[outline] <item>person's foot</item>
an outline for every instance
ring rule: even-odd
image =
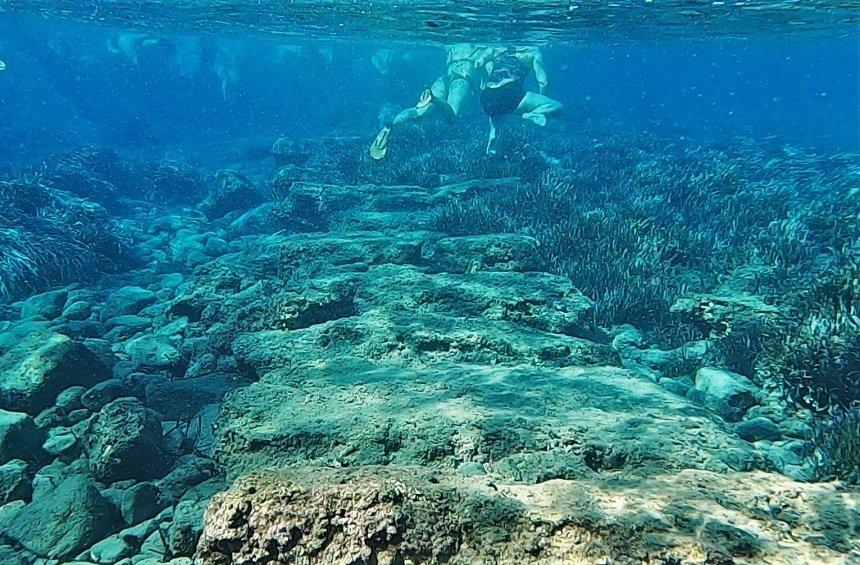
[[[535,124],[542,127],[547,125],[547,119],[546,115],[537,113],[526,113],[522,115],[523,119],[530,121]]]
[[[371,158],[378,161],[383,159],[387,152],[389,139],[391,131],[391,126],[387,125],[381,129],[370,148],[369,154]]]

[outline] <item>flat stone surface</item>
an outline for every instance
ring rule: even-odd
[[[360,555],[366,560],[384,562],[395,556],[416,562],[479,563],[539,563],[648,562],[657,554],[664,560],[684,563],[717,562],[783,563],[842,563],[845,553],[858,544],[853,530],[860,518],[855,499],[832,484],[808,485],[763,472],[722,474],[692,469],[640,477],[614,472],[577,480],[552,480],[536,485],[503,485],[482,476],[459,476],[429,472],[425,468],[395,466],[354,469],[297,469],[281,473],[255,473],[238,481],[229,491],[216,495],[210,506],[198,552],[201,563],[258,562],[275,553],[282,560],[346,563]]]
[[[469,460],[488,464],[490,475],[500,480],[525,480],[528,476],[554,478],[546,459],[555,454],[562,460],[554,466],[561,475],[618,469],[644,475],[675,469],[694,468],[721,471],[766,468],[766,461],[754,448],[713,422],[703,409],[626,370],[613,367],[571,367],[497,366],[439,363],[426,367],[408,367],[341,357],[268,372],[257,382],[230,395],[217,422],[215,459],[233,476],[265,465],[336,465],[403,464],[450,470]],[[524,461],[523,454],[543,454]]]

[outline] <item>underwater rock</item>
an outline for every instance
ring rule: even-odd
[[[692,467],[720,471],[767,468],[767,461],[755,448],[711,420],[704,409],[630,371],[614,367],[558,367],[529,365],[485,365],[432,359],[426,365],[417,360],[404,367],[402,352],[393,351],[390,362],[375,362],[346,355],[328,356],[329,362],[321,365],[314,350],[285,364],[292,348],[304,348],[308,342],[271,348],[272,360],[265,359],[258,342],[239,338],[260,368],[261,380],[228,395],[217,421],[214,458],[230,478],[263,466],[410,464],[435,469],[453,468],[465,461],[495,463],[508,456],[532,457],[517,477],[537,479],[559,473],[563,476],[583,471],[582,462],[593,471],[621,469],[641,476]],[[513,480],[513,469],[491,466],[487,473],[495,479]],[[539,461],[551,461],[557,454],[559,463],[544,474]],[[465,430],[473,430],[467,441],[462,439]]]
[[[30,556],[18,549],[7,545],[0,545],[0,563],[7,565],[31,565],[32,559]],[[6,507],[0,507],[0,528],[4,529],[5,522],[2,515]]]
[[[89,467],[97,479],[109,483],[126,479],[146,480],[157,476],[170,464],[164,452],[160,418],[156,412],[146,407],[136,398],[121,398],[104,406],[99,413],[90,420],[86,434],[83,438],[85,452],[89,461]]]
[[[55,403],[55,408],[56,408],[66,414],[83,407],[82,398],[87,390],[84,386],[77,385],[69,388],[61,392],[57,397]]]
[[[31,339],[37,336],[43,336],[52,332],[53,323],[48,321],[28,319],[11,324],[4,324],[4,330],[0,335],[0,352],[5,354],[23,341]]]
[[[43,450],[54,458],[58,458],[64,461],[71,461],[77,458],[82,450],[78,439],[70,428],[62,427],[53,427],[48,432],[48,437],[42,446]]]
[[[254,186],[250,179],[243,174],[228,170],[223,170],[217,172],[208,187],[208,194],[197,207],[211,220],[221,218],[229,213],[252,208],[262,203],[264,199]]]
[[[130,525],[134,525],[154,517],[163,509],[165,505],[161,503],[161,497],[159,489],[153,484],[149,482],[142,482],[134,485],[123,492],[121,499],[120,508],[121,514],[126,523]]]
[[[76,555],[94,543],[115,531],[121,519],[112,505],[102,497],[97,488],[83,476],[70,476],[51,489],[50,496],[40,497],[24,507],[18,514],[6,533],[12,539],[37,555],[63,560]]]
[[[192,488],[214,477],[217,473],[216,464],[210,459],[191,454],[180,457],[175,463],[173,469],[164,477],[154,482],[160,492],[160,499],[165,503],[172,504],[176,502],[187,492]]]
[[[92,412],[98,412],[107,404],[122,397],[131,396],[129,387],[122,380],[114,378],[106,380],[95,385],[86,391],[80,398],[81,404],[88,410]]]
[[[80,458],[70,462],[64,462],[58,459],[40,468],[36,473],[32,482],[33,492],[32,497],[33,501],[52,496],[52,492],[57,485],[69,477],[78,476],[89,477],[89,470],[85,459]]]
[[[538,251],[538,242],[534,238],[517,234],[489,234],[485,235],[442,238],[430,243],[422,249],[422,260],[430,272],[444,272],[461,274],[482,271],[508,271],[521,272],[542,271],[543,262]]]
[[[135,286],[127,286],[119,289],[110,294],[105,302],[101,307],[100,316],[102,320],[108,320],[123,315],[137,314],[142,310],[156,301],[156,293],[150,290]]]
[[[695,377],[695,384],[688,394],[690,398],[701,403],[720,415],[728,421],[735,422],[740,421],[748,409],[757,403],[756,395],[759,390],[750,380],[741,375],[727,371],[708,367],[704,367],[698,370]]]
[[[229,244],[225,240],[218,237],[211,237],[207,239],[204,250],[206,254],[212,257],[217,257],[225,254],[229,252]]]
[[[25,413],[8,411],[0,409],[0,464],[4,464],[14,459],[20,459],[31,461],[41,456],[41,445],[44,436],[36,427],[32,417]]]
[[[86,552],[78,557],[82,560],[86,559],[98,564],[113,564],[123,559],[128,558],[135,554],[138,548],[128,542],[117,534],[108,537],[95,544]]]
[[[286,165],[300,165],[307,161],[310,156],[311,149],[307,143],[287,137],[280,137],[272,144],[271,153],[274,158],[276,169],[280,169]]]
[[[21,308],[21,319],[36,317],[51,320],[55,319],[63,315],[63,310],[68,297],[68,290],[58,290],[32,296],[25,300]]]
[[[124,343],[123,349],[128,358],[130,370],[148,370],[155,371],[164,370],[176,374],[184,374],[185,366],[185,361],[179,350],[173,345],[168,337],[151,334],[143,334]]]
[[[57,331],[66,335],[75,340],[84,340],[94,338],[99,338],[103,337],[105,332],[104,326],[100,321],[90,319],[84,320],[70,320],[63,324],[56,327]]]
[[[167,533],[168,548],[172,556],[193,556],[197,548],[198,542],[203,530],[203,518],[210,500],[215,494],[224,490],[225,484],[219,479],[212,479],[194,487],[187,492],[176,506],[174,510],[173,518]]]
[[[74,321],[80,321],[88,319],[91,315],[92,311],[92,304],[83,300],[76,300],[78,301],[70,302],[66,305],[61,314],[64,319]]]
[[[736,424],[735,431],[739,437],[752,443],[761,440],[775,440],[780,438],[782,433],[778,425],[769,419],[762,417],[755,417]]]
[[[152,319],[143,316],[135,315],[122,315],[107,319],[103,325],[109,330],[114,331],[113,335],[120,339],[133,335],[138,332],[146,330],[152,326]],[[106,337],[110,342],[115,340],[111,337]],[[118,334],[115,330],[119,330]]]
[[[606,473],[572,481],[556,480],[533,485],[496,483],[481,476],[452,476],[415,467],[390,466],[355,469],[298,468],[281,472],[257,472],[237,480],[230,489],[214,497],[205,516],[205,528],[197,550],[201,565],[262,561],[274,554],[286,562],[307,560],[339,563],[360,560],[388,562],[399,558],[416,562],[481,563],[516,563],[592,563],[597,555],[608,562],[633,563],[653,561],[656,554],[669,563],[697,563],[709,558],[715,562],[838,562],[852,531],[851,492],[842,492],[833,484],[808,485],[763,472],[719,474],[691,469],[641,478]],[[648,501],[661,500],[659,507]]]
[[[241,385],[226,375],[217,374],[177,380],[159,376],[152,376],[146,379],[144,385],[146,405],[157,407],[159,412],[168,420],[187,420],[206,405],[220,402],[227,393]]]
[[[537,272],[527,273],[488,270],[467,274],[452,274],[446,273],[426,274],[411,266],[380,265],[369,268],[367,274],[353,277],[357,282],[356,303],[361,311],[373,309],[433,312],[452,316],[457,319],[466,318],[475,320],[504,321],[552,333],[587,338],[597,337],[598,333],[591,322],[593,303],[573,287],[567,278]]]
[[[61,334],[52,333],[32,336],[20,343],[0,359],[0,407],[36,414],[53,405],[58,394],[73,385],[90,386],[109,377],[109,371],[93,352],[84,345]]]
[[[797,438],[805,440],[813,438],[814,432],[812,427],[809,423],[793,418],[788,418],[779,422],[779,426],[782,433],[789,438]]]
[[[575,480],[591,476],[595,471],[591,469],[581,456],[570,453],[549,452],[551,453],[536,453],[512,454],[492,463],[493,476],[508,481],[536,484],[555,479]],[[605,470],[605,466],[601,466],[601,470]]]
[[[685,397],[694,385],[693,381],[690,377],[684,376],[685,377],[673,378],[668,378],[660,379],[658,383],[662,388],[679,396]]]
[[[159,287],[163,290],[175,290],[183,282],[184,278],[183,274],[174,272],[165,274],[158,277],[158,283]]]
[[[671,306],[670,311],[674,313],[685,313],[699,320],[709,327],[712,336],[724,336],[730,333],[735,326],[741,327],[759,321],[769,321],[780,314],[779,308],[765,303],[761,297],[741,292],[720,294],[695,294],[680,298]]]
[[[710,341],[706,340],[693,341],[671,350],[663,350],[655,348],[642,349],[634,345],[625,343],[625,333],[616,336],[613,340],[613,348],[619,352],[624,366],[638,370],[644,374],[648,374],[655,380],[662,383],[668,379],[688,378],[693,376],[700,367],[705,364],[705,358],[712,345]]]
[[[20,459],[14,459],[0,466],[0,507],[14,501],[25,500],[29,499],[32,493],[32,486],[33,470],[28,463]]]

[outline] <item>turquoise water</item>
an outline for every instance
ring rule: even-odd
[[[860,128],[858,2],[667,1],[293,2],[17,2],[0,3],[0,561],[7,563],[847,563],[860,558]]]

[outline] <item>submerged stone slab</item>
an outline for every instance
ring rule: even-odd
[[[403,464],[450,470],[467,461],[485,462],[489,474],[498,480],[542,480],[616,468],[645,476],[671,469],[697,468],[721,471],[767,467],[766,459],[750,445],[710,420],[701,408],[624,369],[609,367],[576,367],[494,366],[439,362],[427,367],[372,362],[348,357],[319,358],[315,361],[269,368],[260,381],[229,395],[217,423],[215,459],[233,476],[266,466]]]
[[[593,327],[593,303],[572,286],[568,278],[539,272],[527,273],[504,271],[481,271],[469,274],[455,274],[445,273],[427,274],[415,267],[405,266],[383,265],[370,268],[366,274],[356,276],[356,301],[360,310],[383,309],[391,311],[434,312],[457,318],[481,319],[490,321],[501,320],[553,333],[580,336],[595,336],[598,332]]]
[[[531,363],[538,365],[564,366],[579,365],[583,366],[612,364],[617,357],[610,347],[579,338],[546,332],[507,321],[455,316],[431,312],[422,312],[405,309],[391,312],[381,309],[372,309],[360,315],[336,320],[293,331],[265,331],[246,333],[231,344],[239,365],[249,378],[255,379],[271,370],[303,363],[313,363],[320,359],[335,361],[342,355],[406,365],[446,362],[485,363],[489,365]]]
[[[832,484],[809,485],[759,472],[722,475],[695,469],[637,479],[613,473],[575,481],[555,480],[536,485],[501,484],[479,475],[457,476],[416,467],[387,466],[356,469],[297,469],[281,473],[261,472],[239,479],[229,490],[214,497],[207,512],[197,556],[203,565],[264,562],[276,555],[279,562],[353,563],[357,562],[532,563],[653,562],[656,555],[664,562],[843,563],[857,543],[852,527],[860,517],[850,492],[842,492]]]

